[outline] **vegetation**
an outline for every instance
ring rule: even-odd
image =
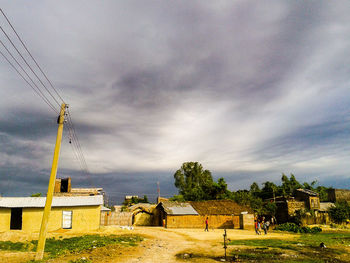
[[[145,194],[143,198],[139,198],[136,196],[132,196],[131,200],[125,200],[123,204],[124,207],[126,207],[140,203],[149,203],[148,197]]]
[[[294,223],[283,223],[285,224],[281,224],[276,227],[275,230],[292,232],[297,233],[309,233],[313,234],[317,233],[322,232],[322,229],[319,227],[312,227],[312,228],[304,226],[300,226]]]
[[[42,193],[35,193],[30,196],[31,197],[42,197]]]
[[[175,185],[179,190],[179,195],[174,197],[173,200],[177,200],[182,201],[184,200],[189,201],[208,200],[219,199],[224,199],[228,197],[227,184],[223,178],[219,178],[217,183],[213,179],[210,170],[203,170],[202,165],[197,162],[187,162],[182,165],[180,169],[175,172],[174,177],[175,181]]]
[[[303,183],[298,182],[292,173],[289,177],[282,173],[281,181],[281,185],[277,185],[273,182],[267,181],[262,184],[262,188],[254,181],[248,190],[229,191],[224,178],[219,178],[217,182],[213,180],[211,172],[203,169],[202,165],[197,162],[187,162],[182,165],[180,169],[174,173],[175,185],[179,190],[179,195],[175,195],[171,200],[178,201],[190,201],[209,200],[230,199],[242,205],[249,205],[257,214],[275,216],[277,209],[276,205],[273,201],[276,197],[281,196],[288,197],[293,195],[298,188],[306,189],[314,191],[318,193],[321,201],[327,201],[328,196],[327,192],[328,188],[323,186],[317,186],[316,188],[317,180],[310,183],[305,182]]]
[[[120,244],[130,246],[135,246],[139,242],[143,240],[142,237],[134,235],[126,235],[120,236],[112,235],[108,236],[92,235],[85,235],[77,237],[60,239],[51,238],[46,240],[45,252],[49,253],[50,257],[55,257],[72,253],[79,253],[88,250],[106,246],[113,244]],[[0,250],[28,251],[36,251],[37,239],[29,242],[23,242],[0,241]]]
[[[329,233],[303,234],[299,235],[294,239],[289,240],[273,239],[234,240],[229,242],[229,246],[241,246],[232,252],[232,254],[245,262],[325,262],[347,262],[347,250],[344,248],[350,246],[350,235],[349,231],[344,233]],[[320,245],[322,243],[326,244],[326,248],[321,248]]]
[[[329,210],[329,214],[333,221],[340,224],[344,222],[348,219],[350,218],[350,207],[348,202],[344,201],[340,201],[335,203],[335,207],[331,207]]]

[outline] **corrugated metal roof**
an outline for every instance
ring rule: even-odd
[[[188,203],[174,202],[168,201],[164,201],[160,203],[164,209],[167,214],[174,215],[198,215],[197,211]]]
[[[318,210],[323,211],[328,211],[329,208],[334,207],[335,207],[334,203],[330,202],[320,202],[320,209]]]
[[[101,211],[110,211],[112,210],[104,206],[101,206]]]
[[[97,195],[95,196],[87,196],[57,197],[53,197],[52,207],[63,207],[78,206],[82,206],[103,205],[103,195]],[[20,208],[23,207],[45,207],[46,197],[0,197],[0,207],[14,208],[16,207]]]
[[[305,193],[312,196],[318,196],[318,193],[317,193],[313,191],[312,190],[299,188],[298,190],[297,188],[297,191]]]

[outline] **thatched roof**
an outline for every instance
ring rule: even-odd
[[[242,206],[231,200],[212,200],[210,201],[191,201],[189,202],[196,211],[201,215],[226,215],[239,214],[243,212],[253,213],[253,211],[250,207]]]

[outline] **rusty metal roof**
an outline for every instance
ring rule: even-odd
[[[60,207],[83,206],[88,206],[103,205],[103,195],[98,195],[94,196],[79,196],[59,197],[53,196],[52,207]],[[0,207],[12,208],[41,207],[45,207],[46,197],[0,197]]]
[[[166,213],[170,215],[198,215],[197,211],[188,203],[177,202],[169,201],[163,201],[158,205],[161,205]]]

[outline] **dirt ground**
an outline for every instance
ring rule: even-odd
[[[223,244],[223,236],[224,230],[220,229],[211,230],[205,233],[202,229],[166,229],[159,227],[136,227],[132,230],[122,229],[119,227],[103,227],[99,231],[87,233],[90,234],[101,234],[105,235],[112,234],[135,234],[143,236],[144,240],[136,247],[127,247],[119,245],[112,245],[107,247],[97,248],[91,251],[77,255],[68,255],[62,258],[51,259],[47,261],[55,263],[68,261],[84,258],[93,262],[124,262],[128,263],[139,262],[145,263],[164,262],[181,262],[185,253],[189,254],[193,253],[197,254],[210,255],[217,258],[197,258],[191,259],[191,262],[218,262],[218,258],[223,257],[224,253]],[[232,240],[239,239],[265,239],[272,238],[287,239],[294,238],[293,235],[281,233],[270,233],[266,235],[257,236],[254,231],[229,229],[227,232],[227,237]],[[22,252],[8,252],[0,251],[0,262],[19,263],[25,262],[34,258],[34,253]],[[18,241],[22,242],[38,238],[38,233],[27,234],[20,231],[12,231],[10,232],[0,233],[0,240]],[[82,233],[73,233],[68,230],[60,231],[50,232],[48,237],[70,237],[82,235]]]

